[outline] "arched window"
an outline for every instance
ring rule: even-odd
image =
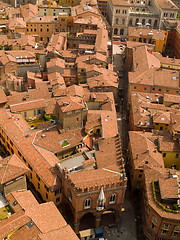
[[[116,199],[116,194],[114,193],[110,195],[109,200],[109,204],[111,204],[115,203]]]
[[[125,19],[122,19],[122,23],[124,26],[125,22]]]
[[[139,18],[137,18],[135,24],[136,26],[139,21]]]
[[[118,24],[118,17],[116,20],[116,24]]]
[[[142,19],[142,25],[145,25],[145,19]]]
[[[90,208],[91,204],[91,199],[89,198],[85,200],[84,205],[84,209],[86,209]]]
[[[154,27],[157,27],[157,20],[155,20],[154,23]]]
[[[129,21],[129,25],[132,26],[132,21],[134,20],[130,19]]]
[[[68,198],[71,203],[72,201],[72,194],[70,190],[68,190]]]
[[[149,19],[148,22],[151,26],[151,19]]]
[[[118,29],[116,27],[114,30],[114,35],[117,35],[118,33]]]
[[[124,29],[121,29],[120,31],[120,35],[124,35]]]

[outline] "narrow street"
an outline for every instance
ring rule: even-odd
[[[126,164],[126,168],[127,178],[129,174],[128,172],[127,161],[128,138],[128,112],[127,107],[128,85],[128,78],[127,73],[123,71],[124,69],[124,62],[123,58],[125,49],[123,50],[118,51],[118,60],[120,61],[115,61],[113,62],[114,68],[119,70],[120,71],[119,78],[119,94],[120,98],[119,103],[117,107],[117,116],[118,130],[121,137],[122,148],[125,162]],[[137,222],[136,215],[137,215],[133,199],[131,199],[130,189],[128,184],[124,201],[123,211],[121,212],[119,224],[118,226],[119,234],[120,239],[124,240],[128,240],[130,239],[134,240],[138,239],[137,234]],[[107,236],[107,239],[112,240],[110,239],[114,240],[119,239],[112,236]],[[117,58],[113,56],[113,59],[117,59]],[[118,49],[116,48],[118,47],[114,48],[112,49]],[[115,51],[114,54],[116,54]]]

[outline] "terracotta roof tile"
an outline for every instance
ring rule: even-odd
[[[77,240],[79,239],[75,233],[69,225],[65,225],[67,226],[60,228],[60,229],[49,232],[50,233],[40,234],[38,235],[40,240],[51,240],[49,239],[54,240],[61,239],[68,240],[72,239],[73,240]]]
[[[18,112],[31,110],[36,109],[45,108],[46,106],[45,100],[44,99],[40,99],[38,100],[29,101],[25,102],[27,101],[24,102],[11,105],[10,106],[11,112]]]
[[[29,171],[29,170],[23,162],[15,155],[15,154],[0,160],[1,169],[0,170],[0,180],[1,184],[4,184],[14,179],[23,175]]]
[[[129,27],[128,30],[129,37],[147,37],[153,39],[160,40],[164,40],[167,33],[166,31],[162,30],[155,29],[151,29],[139,27]],[[150,32],[151,34],[151,35],[149,34]]]
[[[168,178],[164,179],[160,178],[159,181],[159,185],[161,197],[161,199],[165,200],[163,199],[178,199],[178,182],[177,178]]]
[[[81,98],[77,96],[66,96],[68,97],[64,97],[58,100],[57,103],[60,108],[62,112],[67,112],[75,110],[81,110],[85,108],[84,102],[83,102],[82,98]]]
[[[30,190],[26,191],[22,191],[12,192],[6,196],[6,198],[9,203],[15,212],[20,211],[18,210],[23,209],[25,210],[29,208],[31,208],[37,205],[39,205],[39,204],[33,195]],[[14,201],[17,201],[17,204],[15,206],[13,205]]]
[[[157,143],[156,143],[158,136],[154,136],[153,134],[149,132],[131,131],[129,133],[129,138],[130,146],[132,154],[132,157],[135,169],[143,168],[143,166],[147,164],[148,165],[156,167],[160,166],[164,166],[164,162],[162,156],[162,155],[157,149]]]
[[[0,104],[2,104],[7,102],[7,98],[5,94],[3,89],[0,89]]]

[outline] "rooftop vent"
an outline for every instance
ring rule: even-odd
[[[172,80],[177,80],[177,78],[178,77],[174,76],[173,75]]]
[[[44,138],[45,136],[45,134],[42,134],[41,137]]]

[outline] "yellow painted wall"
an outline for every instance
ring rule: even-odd
[[[158,125],[155,123],[153,123],[154,129],[159,130],[167,130],[169,125],[167,127],[166,124],[158,123]]]
[[[80,4],[80,0],[59,0],[59,5],[64,5],[75,6]]]
[[[42,113],[43,111],[44,113],[44,108],[38,108],[40,109],[36,109],[30,110],[18,112],[19,113],[23,116],[21,117],[23,117],[26,119],[33,118],[37,118],[41,117]],[[40,110],[40,114],[37,114],[37,110]],[[25,111],[27,115],[26,118],[25,116]],[[36,111],[36,114],[34,114],[34,110]]]
[[[164,162],[166,168],[171,168],[171,167],[173,164],[176,165],[176,169],[179,170],[180,170],[180,152],[162,152],[162,154]],[[176,157],[176,154],[178,154],[178,157]],[[166,154],[166,156],[163,155]]]
[[[155,51],[157,52],[161,52],[161,53],[165,50],[167,39],[168,33],[166,33],[165,38],[162,40],[156,40],[152,38],[146,37],[148,36],[143,36],[143,35],[141,36],[142,42],[143,43],[144,43],[144,39],[146,39],[146,43],[150,42],[149,41],[150,38],[151,40],[151,44],[154,44],[155,46]],[[133,39],[135,39],[137,43],[138,41],[139,43],[139,37],[131,36],[129,36],[128,39],[128,41],[133,41]],[[152,42],[154,41],[155,43]]]
[[[88,135],[91,135],[96,134],[98,129],[100,130],[101,137],[102,135],[102,126],[98,126],[96,127],[95,127],[89,130],[89,132],[86,128],[85,131]]]

